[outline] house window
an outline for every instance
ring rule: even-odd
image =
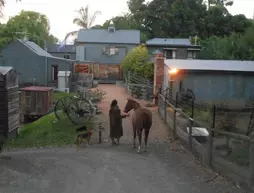
[[[67,59],[71,59],[70,54],[67,54],[63,56],[65,57],[63,58]]]
[[[173,59],[173,51],[171,50],[164,50],[164,57],[167,59]]]
[[[192,59],[196,58],[196,52],[194,51],[188,51],[188,59]]]
[[[117,55],[119,53],[119,49],[113,46],[110,46],[103,48],[103,54],[110,56]]]
[[[51,69],[52,75],[52,81],[56,81],[58,78],[58,65],[52,65],[52,69],[51,67],[52,71]]]
[[[116,49],[113,47],[111,47],[110,50],[110,55],[115,55],[116,53]]]

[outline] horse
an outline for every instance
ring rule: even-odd
[[[133,148],[136,148],[136,134],[138,134],[139,146],[137,152],[140,153],[141,153],[141,146],[142,132],[144,129],[145,136],[144,140],[145,144],[144,151],[145,153],[147,150],[147,143],[150,129],[152,125],[152,112],[146,108],[142,107],[141,107],[140,103],[130,98],[128,98],[127,101],[125,108],[124,107],[124,112],[127,113],[133,109],[134,111],[134,113],[132,117],[133,135]]]

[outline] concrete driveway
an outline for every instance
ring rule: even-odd
[[[85,148],[77,152],[75,148],[49,148],[39,149],[21,150],[5,153],[1,156],[0,163],[0,193],[82,193],[86,192],[91,193],[138,193],[142,192],[151,193],[196,193],[200,192],[205,193],[242,193],[242,191],[219,177],[213,181],[209,182],[216,174],[198,165],[194,159],[190,159],[188,155],[173,151],[164,144],[153,144],[148,153],[139,155],[133,150],[129,144],[123,144],[117,147],[113,147],[108,144],[96,145],[89,148]]]
[[[124,131],[124,136],[121,140],[120,146],[112,146],[108,143],[97,145],[95,144],[88,148],[82,148],[78,153],[75,147],[51,148],[30,149],[16,150],[5,152],[0,155],[0,193],[87,193],[192,193],[244,193],[221,177],[216,177],[216,174],[209,169],[205,168],[193,157],[191,153],[179,144],[170,142],[168,129],[159,118],[155,109],[153,112],[154,116],[153,124],[149,138],[149,148],[147,153],[137,154],[135,149],[131,148],[132,135],[129,118],[123,121]],[[101,87],[109,93],[107,95],[100,105],[104,112],[100,118],[108,121],[108,112],[110,101],[115,98],[119,100],[120,109],[124,107],[127,96],[123,88],[111,85],[106,85]]]

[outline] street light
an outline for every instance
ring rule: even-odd
[[[174,68],[173,69],[169,69],[168,72],[170,75],[176,75],[178,73],[178,69]]]

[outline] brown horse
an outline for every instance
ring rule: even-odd
[[[132,99],[126,99],[128,100],[125,107],[124,112],[127,113],[133,109],[134,111],[134,113],[132,117],[133,135],[133,148],[137,147],[136,146],[136,132],[138,135],[139,144],[138,151],[136,152],[141,153],[141,146],[142,132],[144,128],[145,136],[145,140],[144,138],[145,146],[144,151],[148,150],[147,149],[147,142],[149,134],[149,131],[152,125],[152,115],[151,111],[146,108],[142,107],[141,107],[140,103]]]

